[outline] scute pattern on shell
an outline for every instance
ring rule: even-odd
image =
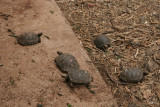
[[[86,84],[91,82],[91,80],[92,80],[90,75],[86,70],[76,69],[77,70],[73,70],[70,72],[69,72],[68,76],[69,74],[69,80],[70,78],[71,82],[82,84]]]
[[[110,43],[111,43],[109,38],[105,35],[101,35],[99,36],[94,40],[94,44],[95,44],[97,48],[101,48],[106,45],[110,45]]]
[[[17,37],[17,42],[22,45],[24,46],[29,45],[33,45],[41,42],[40,35],[41,37],[42,33],[38,34],[32,33],[34,32],[27,32],[25,33],[24,33]]]
[[[72,70],[73,69],[79,69],[79,65],[78,62],[74,56],[70,54],[64,53],[61,54],[55,58],[55,62],[58,68],[63,72],[68,72]]]
[[[128,68],[124,70],[120,75],[120,79],[121,79],[126,82],[139,82],[143,77],[143,71],[142,71],[137,68]]]

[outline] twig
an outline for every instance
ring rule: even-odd
[[[136,58],[139,52],[139,48],[138,48],[134,57]]]
[[[159,66],[160,64],[156,59],[156,56],[154,54],[153,59]]]
[[[88,61],[86,59],[86,62],[90,63],[103,65],[104,64],[102,64],[98,62]]]
[[[45,35],[43,36],[50,40],[50,37],[49,37]]]

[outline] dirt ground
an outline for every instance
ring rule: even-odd
[[[105,83],[103,79],[98,71],[92,63],[88,63],[90,60],[87,54],[83,48],[81,43],[76,37],[68,23],[65,19],[62,13],[54,0],[0,0],[0,107],[35,107],[39,104],[41,104],[45,107],[72,107],[92,107],[117,107],[117,103],[113,96],[109,87]],[[84,86],[78,86],[74,88],[70,88],[61,75],[65,75],[55,66],[54,60],[57,55],[56,51],[60,51],[74,55],[77,59],[80,65],[80,68],[86,70],[90,73],[93,78],[93,82],[91,82],[91,88],[91,92]],[[42,32],[41,43],[35,45],[29,46],[22,46],[17,43],[15,38],[9,36],[11,33],[7,31],[9,30],[13,32],[18,35],[24,32],[33,32],[38,33]],[[41,107],[41,105],[37,106]]]
[[[69,22],[73,30],[77,37],[82,42],[83,46],[95,65],[98,69],[102,75],[107,85],[109,85],[117,101],[119,107],[126,107],[128,104],[128,107],[160,107],[160,1],[158,0],[66,0],[68,1],[60,0],[56,0],[59,6],[63,12],[65,16]],[[120,81],[118,78],[119,74],[123,71],[122,66],[123,68],[132,67],[137,67],[143,71],[147,71],[150,73],[145,76],[143,81],[137,84],[122,85],[110,81],[110,79],[114,79]],[[101,34],[106,34],[111,40],[111,47],[105,52],[97,49],[93,42],[94,38]],[[108,72],[111,76],[109,79]],[[105,68],[104,63],[107,67]]]

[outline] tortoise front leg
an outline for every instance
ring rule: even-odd
[[[85,85],[88,89],[92,88],[90,86],[90,83],[86,83]]]
[[[38,43],[41,43],[41,39],[39,37]]]
[[[75,87],[73,82],[70,81],[69,84],[70,87],[73,88]]]
[[[95,91],[91,89],[91,84],[89,83],[87,83],[86,86],[89,92],[93,94],[95,94]]]
[[[104,46],[100,48],[105,52],[106,52],[106,47]]]

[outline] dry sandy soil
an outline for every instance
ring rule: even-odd
[[[116,101],[113,97],[111,91],[107,86],[97,70],[92,63],[85,62],[90,60],[85,51],[76,37],[73,32],[69,25],[63,16],[59,8],[54,0],[0,0],[0,107],[36,107],[38,103],[48,107],[72,107],[92,107],[117,107]],[[93,85],[97,87],[91,87],[92,93],[84,86],[78,86],[73,89],[68,86],[65,82],[64,78],[61,77],[61,75],[65,75],[55,66],[54,59],[57,55],[58,50],[74,55],[77,59],[80,65],[81,70],[86,68],[93,78],[92,86]],[[16,39],[7,35],[11,34],[8,29],[18,35],[24,32],[33,32],[37,33],[42,32],[41,43],[35,45],[29,46],[22,46],[16,43]]]
[[[64,107],[70,104],[76,107],[98,107],[102,106],[107,107],[116,106],[123,107],[160,107],[160,26],[160,0],[79,0],[56,0],[58,7],[54,0],[0,0],[0,105],[3,107],[36,107],[37,104],[42,104],[47,107]],[[73,90],[65,83],[63,78],[61,78],[62,73],[55,67],[54,58],[57,56],[56,51],[59,50],[73,54],[77,59],[80,64],[81,68],[88,70],[93,77],[93,83],[91,84],[98,86],[92,89],[96,94],[91,93],[83,86],[79,86]],[[137,84],[122,85],[111,81],[111,79],[119,81],[118,76],[124,70],[122,68],[132,67],[136,67],[144,71],[149,71],[149,74],[145,76],[143,81]],[[15,38],[9,37],[8,28],[18,35],[27,31],[41,32],[45,35],[41,36],[42,42],[36,45],[24,47],[16,43]],[[111,40],[111,47],[105,52],[96,48],[93,42],[94,38],[101,34],[106,34]],[[88,54],[91,59],[92,64],[85,61],[90,60],[87,55]],[[60,10],[61,9],[64,15],[68,21],[66,21]],[[112,76],[108,78],[108,72]],[[94,64],[99,71],[99,72],[95,69]],[[104,79],[101,78],[100,73]]]
[[[106,84],[110,86],[113,94],[117,101],[119,107],[124,107],[128,106],[131,107],[160,107],[160,1],[158,0],[66,0],[68,1],[60,0],[56,0],[58,4],[71,26],[77,37],[82,43],[88,54],[106,82]],[[135,67],[141,69],[142,71],[149,72],[149,74],[145,76],[143,81],[137,84],[122,85],[109,81],[112,79],[120,81],[118,77],[121,72],[127,67]],[[102,34],[104,34],[111,39],[111,47],[105,52],[97,49],[93,42],[94,38]],[[112,76],[108,78],[108,72]],[[106,68],[104,64],[107,66]]]

